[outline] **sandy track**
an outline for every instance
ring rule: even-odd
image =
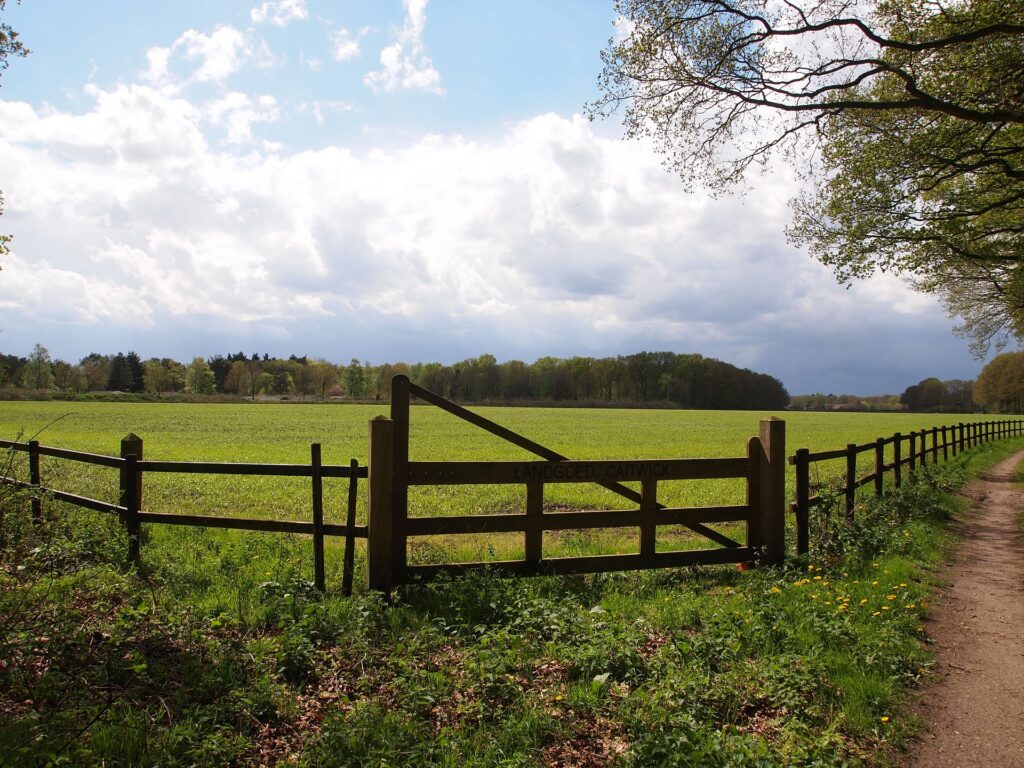
[[[923,689],[916,711],[927,725],[903,764],[909,768],[934,768],[980,766],[987,768],[1024,767],[1024,544],[1015,518],[1024,507],[1024,494],[1011,483],[1016,465],[1024,459],[1024,450],[1001,462],[964,489],[973,507],[959,526],[962,539],[953,562],[943,575],[949,585],[936,596],[934,615],[927,628],[936,645],[936,680]]]

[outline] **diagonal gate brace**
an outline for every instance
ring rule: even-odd
[[[567,457],[527,438],[417,385],[410,382],[409,387],[410,394],[509,442],[549,461],[569,461]],[[689,529],[728,548],[741,547],[740,543],[700,523],[682,523]],[[598,484],[625,498],[638,504],[642,501],[639,493],[617,482],[599,482]],[[657,509],[664,509],[665,505],[658,502]]]

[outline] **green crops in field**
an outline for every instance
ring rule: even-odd
[[[347,464],[350,458],[367,461],[368,419],[388,412],[388,406],[263,405],[13,402],[0,404],[0,438],[37,437],[43,444],[116,455],[121,437],[133,431],[144,439],[146,459],[246,462],[308,462],[310,442],[322,443],[325,463]],[[764,413],[737,411],[631,410],[553,408],[480,408],[485,416],[574,459],[624,459],[743,456],[747,440],[758,431],[758,419],[774,414],[787,421],[787,453],[802,447],[820,451],[879,437],[977,417],[907,414]],[[147,474],[144,501],[147,511],[308,519],[310,511],[308,480],[291,478]],[[413,407],[410,456],[414,460],[517,460],[536,457],[433,407]],[[412,488],[411,515],[479,514],[522,510],[526,491],[518,486]],[[48,484],[114,501],[116,494],[116,472],[45,458],[44,479]],[[673,506],[697,506],[743,502],[742,480],[663,482],[658,499]],[[551,485],[546,490],[546,503],[562,508],[628,508],[630,503],[594,485]],[[342,519],[345,481],[327,481],[326,498],[328,519]],[[821,480],[843,471],[842,461],[815,467]],[[863,472],[869,471],[872,454],[863,454]]]

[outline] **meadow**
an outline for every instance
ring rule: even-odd
[[[24,501],[5,503],[7,544],[0,554],[0,649],[10,662],[0,668],[0,764],[384,766],[808,766],[885,765],[915,725],[901,710],[910,689],[928,675],[927,623],[932,570],[949,543],[945,520],[956,504],[946,493],[1016,447],[1020,439],[993,443],[916,475],[900,492],[879,500],[865,496],[854,526],[844,526],[838,506],[814,509],[811,557],[770,569],[711,567],[559,578],[501,579],[488,572],[400,588],[389,602],[363,589],[345,599],[337,588],[341,557],[329,552],[327,596],[312,589],[308,537],[149,525],[139,571],[125,564],[125,535],[115,518],[46,502],[46,526],[32,526]],[[4,403],[0,408],[0,434],[61,446],[113,454],[128,431],[144,436],[146,458],[224,461],[304,462],[312,441],[321,441],[329,463],[365,460],[367,420],[387,407],[360,406]],[[739,455],[762,413],[739,412],[494,409],[484,414],[571,457],[608,458]],[[208,478],[184,475],[145,479],[148,509],[308,519],[309,482],[282,478]],[[798,447],[822,450],[958,420],[947,416],[786,413],[789,454]],[[431,408],[415,408],[412,417],[413,459],[523,458],[522,452]],[[451,494],[418,499],[426,513],[491,509],[513,501],[488,496],[488,489],[454,489]],[[65,487],[112,483],[46,459],[43,472]],[[710,503],[737,490],[692,484],[676,490],[688,504]],[[558,542],[566,554],[621,544],[594,539]],[[605,504],[582,485],[566,503]],[[341,486],[327,497],[334,519],[340,519]],[[483,545],[499,556],[503,542]]]
[[[117,403],[65,403],[49,401],[0,403],[0,438],[34,437],[44,444],[99,453],[118,454],[120,438],[131,432],[143,437],[146,459],[205,461],[308,463],[310,442],[322,443],[325,463],[347,464],[351,457],[366,462],[369,418],[388,413],[388,405]],[[758,419],[774,415],[787,421],[787,454],[801,447],[822,451],[887,435],[981,418],[941,414],[841,413],[485,407],[475,409],[488,418],[565,455],[581,459],[633,459],[742,456],[749,437],[758,432]],[[309,481],[298,478],[184,475],[148,475],[145,484],[145,511],[308,520],[311,516]],[[537,457],[431,406],[412,408],[410,456],[414,460],[519,460]],[[421,516],[523,512],[526,492],[521,486],[443,486],[410,489],[410,515]],[[412,561],[519,559],[524,554],[521,534],[413,539],[410,543]],[[44,480],[56,487],[116,502],[116,471],[45,459]],[[676,507],[744,503],[743,480],[662,482],[658,500]],[[634,552],[635,530],[549,533],[545,543],[545,556]],[[544,500],[550,509],[617,509],[630,507],[620,497],[595,485],[548,485]],[[347,481],[329,479],[325,485],[325,515],[328,522],[343,522]],[[681,527],[659,528],[658,550],[704,546],[708,543]],[[845,470],[841,459],[829,465],[814,465],[820,481]],[[186,533],[149,529],[153,541],[169,537],[171,546]],[[736,538],[743,536],[735,524],[712,526]],[[366,483],[360,485],[359,519],[364,522]],[[871,454],[860,456],[867,473]],[[788,473],[791,499],[793,476]]]

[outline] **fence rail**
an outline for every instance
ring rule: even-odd
[[[512,574],[563,574],[659,568],[708,563],[781,562],[784,556],[784,520],[785,423],[777,419],[761,421],[760,435],[749,439],[745,456],[732,458],[575,461],[411,383],[406,376],[396,376],[392,381],[391,418],[379,417],[371,421],[368,532],[368,584],[373,588],[389,591],[393,586],[440,573],[489,568]],[[422,462],[409,460],[409,405],[414,396],[537,455],[541,461],[495,462]],[[409,487],[461,485],[521,485],[525,493],[525,513],[436,517],[409,517]],[[523,534],[523,556],[521,560],[410,565],[408,561],[408,537],[497,532]],[[602,528],[634,528],[638,531],[637,551],[632,553],[570,557],[544,557],[544,533],[569,529],[582,530]],[[746,485],[746,504],[672,509],[658,502],[658,482],[720,478],[743,479]],[[545,512],[544,486],[564,483],[595,483],[638,505],[635,509]],[[657,530],[663,525],[681,525],[718,544],[718,548],[665,552],[657,552]],[[746,543],[738,542],[705,524],[740,521],[746,524]],[[640,482],[640,493],[627,486],[623,482]]]
[[[814,463],[846,459],[846,467],[842,477],[841,489],[845,497],[845,514],[847,520],[853,521],[856,499],[856,491],[862,487],[873,485],[875,495],[880,496],[884,493],[885,474],[892,473],[892,487],[899,488],[902,483],[904,466],[911,471],[927,465],[929,458],[932,464],[938,464],[940,453],[943,461],[973,447],[996,440],[1024,435],[1024,420],[997,420],[997,421],[962,423],[914,431],[906,435],[899,433],[860,445],[850,443],[843,449],[814,452],[800,448],[788,461],[795,467],[796,497],[789,507],[796,517],[797,537],[797,553],[803,555],[809,551],[809,509],[823,500],[821,494],[811,495],[810,467]],[[859,454],[874,452],[874,470],[860,477],[857,472],[857,459]],[[892,460],[887,462],[885,456],[887,446],[892,446]],[[904,454],[902,446],[908,442],[908,451]],[[931,447],[927,445],[931,435]]]
[[[488,566],[512,574],[559,574],[669,567],[706,563],[781,562],[784,556],[785,506],[785,423],[777,419],[762,420],[759,435],[749,438],[745,456],[730,458],[574,461],[397,376],[393,381],[391,418],[380,416],[370,421],[368,465],[352,459],[347,466],[323,464],[320,444],[311,444],[309,463],[241,463],[144,460],[142,439],[132,433],[122,440],[119,457],[40,445],[37,441],[0,441],[0,449],[28,453],[28,481],[2,476],[0,482],[32,490],[32,519],[42,521],[44,497],[119,517],[128,534],[129,560],[139,563],[141,526],[159,524],[298,534],[312,537],[314,584],[325,590],[324,537],[345,537],[342,592],[352,594],[355,538],[366,538],[368,586],[385,591],[415,578]],[[847,520],[853,519],[857,489],[870,486],[881,496],[889,473],[892,487],[900,487],[906,470],[910,472],[993,440],[1024,434],[1023,420],[1002,420],[935,427],[825,451],[798,450],[787,462],[795,467],[795,500],[789,505],[796,518],[798,555],[809,550],[809,510],[823,498],[812,494],[811,469],[813,464],[846,459],[842,482]],[[143,507],[144,476],[151,473],[266,476],[310,478],[311,520],[298,521],[150,512]],[[422,462],[409,460],[409,402],[415,396],[535,454],[539,461],[487,462]],[[409,487],[466,484],[512,484],[524,487],[526,513],[437,517],[409,517]],[[408,537],[478,533],[522,533],[525,553],[521,561],[408,565]],[[544,532],[605,528],[637,528],[639,551],[625,554],[544,558]],[[43,457],[116,469],[119,473],[117,504],[45,486],[40,465]],[[741,478],[746,484],[746,503],[703,507],[668,507],[657,501],[659,481]],[[544,486],[562,483],[595,483],[638,505],[631,510],[544,511]],[[657,552],[657,527],[678,524],[718,544],[718,548]],[[324,522],[323,479],[349,479],[345,524]],[[368,499],[367,525],[356,525],[358,480],[367,479]],[[707,525],[726,522],[746,523],[746,542],[739,542]],[[858,457],[873,453],[873,472],[858,476]],[[625,486],[623,482],[640,482],[640,492]]]
[[[359,478],[368,478],[368,469],[353,458],[349,465],[323,465],[321,459],[321,446],[315,443],[310,446],[310,464],[231,463],[217,462],[143,461],[143,440],[132,433],[121,440],[121,456],[111,456],[40,445],[37,441],[24,442],[0,440],[0,449],[27,453],[29,458],[29,482],[6,477],[2,481],[15,487],[37,491],[32,500],[32,514],[35,521],[41,520],[43,496],[90,510],[118,515],[128,534],[129,559],[137,563],[140,559],[141,524],[158,524],[310,535],[313,540],[314,582],[318,589],[325,590],[324,536],[345,536],[342,588],[345,594],[351,594],[354,564],[354,538],[367,538],[367,526],[355,524]],[[311,480],[312,521],[273,520],[254,518],[147,512],[143,508],[143,480],[146,473],[157,473],[305,477]],[[43,456],[120,470],[118,504],[86,497],[43,485],[39,458]],[[323,519],[323,478],[349,478],[345,524],[325,523]]]

